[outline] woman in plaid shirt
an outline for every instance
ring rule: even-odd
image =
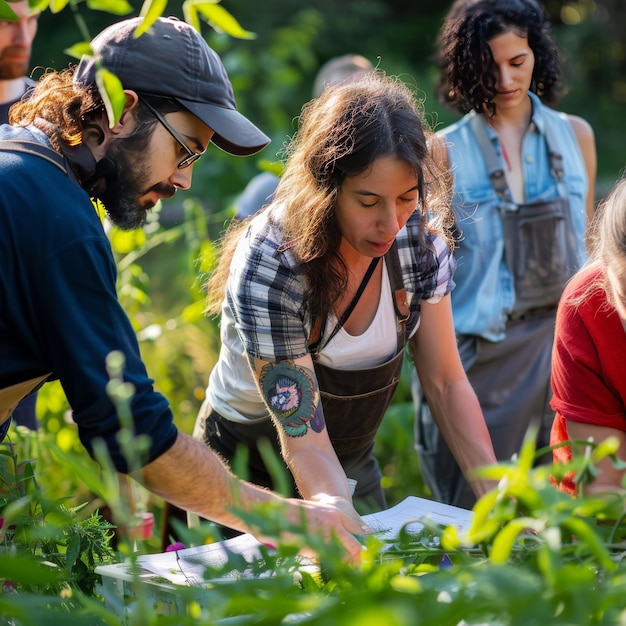
[[[479,497],[488,484],[469,475],[479,466],[496,462],[479,404],[460,363],[455,340],[450,303],[454,266],[446,176],[437,170],[429,154],[421,113],[412,90],[398,80],[375,71],[360,79],[332,85],[303,108],[297,135],[288,147],[286,166],[272,203],[250,220],[234,225],[224,239],[220,264],[209,281],[209,311],[221,314],[221,353],[209,381],[206,398],[194,433],[232,462],[239,443],[247,446],[249,479],[259,485],[274,486],[256,445],[265,436],[282,455],[301,497],[353,507],[363,514],[385,506],[378,465],[373,455],[374,438],[400,377],[404,351],[407,344],[445,437]]]

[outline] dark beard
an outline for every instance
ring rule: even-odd
[[[6,60],[3,56],[4,52],[12,50],[7,46],[0,54],[0,80],[9,80],[27,76],[28,68],[28,62],[15,62]],[[12,49],[16,49],[22,50],[22,48],[17,46]]]
[[[105,155],[115,163],[117,171],[117,176],[114,182],[107,185],[104,191],[98,194],[98,198],[103,204],[113,224],[123,230],[133,230],[144,225],[147,218],[147,212],[152,206],[146,207],[139,204],[139,198],[145,192],[149,173],[136,166],[142,162],[142,156],[146,152],[129,145],[133,139],[126,139],[124,148],[121,140],[114,141]]]

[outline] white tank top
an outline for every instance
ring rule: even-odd
[[[360,336],[351,335],[342,327],[319,354],[317,360],[320,364],[337,369],[366,369],[383,363],[395,355],[397,348],[396,316],[390,286],[386,263],[383,263],[381,294],[376,314],[369,327]],[[337,317],[329,314],[326,325],[325,334],[331,334],[337,323]]]

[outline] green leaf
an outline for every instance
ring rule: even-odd
[[[615,562],[612,560],[606,547],[602,542],[598,535],[584,520],[572,517],[566,520],[563,524],[575,536],[577,540],[584,544],[595,557],[603,568],[609,571],[615,570],[616,566]]]
[[[536,519],[522,517],[511,521],[497,534],[493,542],[490,559],[493,563],[500,564],[506,563],[510,556],[515,541],[521,532],[528,528],[532,528],[536,530],[541,530],[543,526]]]
[[[80,557],[81,545],[80,537],[78,533],[74,532],[70,537],[67,545],[66,558],[66,568],[68,572],[71,572],[76,561]]]
[[[529,428],[519,453],[518,470],[518,474],[521,479],[522,475],[526,484],[526,478],[528,474],[533,466],[535,459],[535,453],[536,447],[535,443],[536,439],[536,428]]]
[[[15,522],[23,516],[28,515],[29,508],[31,503],[31,498],[27,496],[23,496],[12,500],[2,509],[2,516],[4,519],[4,526],[9,527]],[[0,573],[0,578],[2,577]]]
[[[202,15],[210,26],[218,33],[223,33],[235,38],[244,39],[255,39],[257,34],[243,29],[236,19],[225,9],[217,4],[206,0],[186,0],[183,5],[183,10],[186,20],[193,25],[193,22],[196,14]],[[199,30],[198,26],[195,27]]]
[[[145,0],[140,11],[140,17],[143,17],[144,19],[135,31],[135,36],[140,36],[149,30],[149,29],[156,20],[163,15],[167,5],[167,0]]]
[[[93,493],[105,500],[113,495],[106,491],[106,481],[103,477],[103,472],[97,464],[89,459],[88,461],[83,457],[71,451],[63,450],[55,444],[50,443],[49,447],[51,455],[62,463],[67,472],[75,472]]]
[[[125,96],[122,85],[120,81],[115,74],[104,68],[101,67],[96,70],[96,82],[105,106],[109,120],[109,128],[113,127],[119,120],[123,111],[125,103]]]
[[[0,554],[0,579],[8,579],[15,583],[30,586],[41,586],[53,584],[60,576],[59,571],[55,568],[37,561],[25,553],[12,555]]]
[[[572,513],[581,517],[587,517],[617,519],[623,512],[623,494],[607,492],[606,493],[598,494],[594,497],[587,496],[583,499],[576,500],[576,506],[572,509]]]
[[[476,477],[488,480],[492,480],[498,482],[510,474],[510,469],[503,463],[496,464],[498,465],[484,466],[476,469],[475,472]]]
[[[87,7],[92,10],[97,10],[110,13],[116,15],[125,15],[130,14],[134,10],[131,4],[125,0],[86,0]]]
[[[118,272],[122,273],[127,270],[130,266],[134,264],[145,254],[156,247],[163,244],[169,244],[177,240],[184,234],[184,230],[183,226],[175,226],[166,230],[155,233],[146,238],[145,244],[129,253],[118,261]]]
[[[279,161],[271,161],[267,159],[260,159],[258,165],[260,170],[269,172],[273,174],[278,177],[280,177],[284,170],[284,166],[283,162]]]
[[[292,490],[287,471],[281,458],[274,450],[269,440],[262,438],[257,441],[257,445],[261,456],[274,485],[274,491],[286,497],[292,497]]]
[[[193,323],[203,318],[204,314],[205,303],[202,301],[197,301],[189,305],[184,308],[181,314],[182,319],[187,323]]]
[[[618,438],[614,436],[610,436],[599,444],[597,444],[591,454],[592,462],[596,463],[603,459],[604,457],[614,455],[617,453],[619,446],[619,442]]]
[[[34,10],[43,11],[48,8],[49,4],[49,0],[29,0],[29,7]]]
[[[16,20],[18,19],[16,14],[5,0],[0,0],[0,20]]]
[[[93,53],[90,46],[89,42],[79,42],[64,50],[64,53],[67,55],[77,59],[81,59],[84,55],[88,56],[92,56]]]
[[[145,244],[147,238],[144,229],[137,229],[130,231],[122,231],[121,229],[115,228],[110,231],[110,239],[113,250],[118,253],[123,254],[127,254],[134,250],[140,246]]]
[[[5,19],[14,20],[19,19],[17,15],[13,10],[11,5],[20,0],[0,0],[0,19],[5,20]],[[48,0],[29,0],[29,8],[32,10],[44,10],[49,4]]]
[[[222,0],[185,0],[182,5],[183,13],[185,21],[191,25],[199,32],[201,31],[201,26],[198,15],[197,5],[208,4],[217,4]]]
[[[468,534],[470,535],[479,534],[481,529],[486,523],[499,497],[498,493],[495,489],[484,494],[476,503],[473,508],[473,512],[472,523]]]
[[[54,14],[61,12],[65,8],[69,2],[69,0],[50,0],[49,5],[50,11]]]
[[[441,538],[441,543],[443,548],[450,551],[457,550],[461,546],[461,542],[458,534],[457,527],[450,525],[445,527],[442,533]]]
[[[201,24],[198,15],[197,11],[193,3],[188,0],[183,3],[183,13],[185,21],[191,25],[195,29],[199,32],[201,32]]]

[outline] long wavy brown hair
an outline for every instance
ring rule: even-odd
[[[103,101],[95,85],[82,85],[74,82],[75,69],[71,67],[57,72],[51,71],[44,74],[30,93],[29,97],[13,105],[10,111],[9,123],[24,126],[32,124],[44,131],[50,139],[52,146],[59,150],[62,142],[70,146],[78,145],[82,142],[84,130],[88,128],[98,130],[103,122],[105,113]],[[158,122],[152,113],[142,105],[137,114],[138,127],[133,134],[135,137],[143,135],[146,144],[152,131]],[[168,98],[139,94],[141,101],[149,101],[152,106],[164,114],[182,109],[181,105]]]
[[[496,94],[496,77],[492,53],[488,43],[492,38],[507,32],[513,32],[521,36],[526,36],[536,59],[530,88],[548,105],[555,105],[561,96],[560,70],[558,49],[552,37],[550,24],[542,6],[534,0],[457,0],[449,11],[439,35],[436,62],[440,72],[436,90],[439,102],[464,114],[471,110],[482,113],[486,105],[493,115],[496,107],[490,102]]]
[[[58,72],[50,71],[42,76],[28,98],[14,104],[10,111],[9,123],[26,126],[32,124],[41,128],[48,134],[53,146],[58,150],[61,141],[69,145],[77,145],[81,143],[85,117],[92,115],[97,111],[102,111],[102,100],[95,89],[73,83],[74,70],[69,68]]]
[[[303,266],[306,283],[304,304],[311,317],[324,316],[332,309],[347,282],[347,270],[338,252],[341,236],[335,221],[334,206],[337,195],[345,178],[362,174],[379,158],[389,156],[398,157],[410,165],[417,176],[419,197],[418,209],[423,227],[439,233],[453,246],[450,230],[452,219],[449,201],[449,175],[438,168],[429,151],[428,142],[431,132],[424,121],[422,105],[410,87],[399,79],[387,76],[379,71],[374,71],[357,80],[333,85],[303,107],[297,133],[285,149],[285,168],[275,193],[274,202],[263,210],[269,211],[268,220],[275,222],[273,207],[281,207],[279,223],[274,224],[282,231],[283,241]],[[220,243],[221,252],[219,264],[208,280],[207,312],[219,315],[225,293],[229,269],[236,246],[247,224],[234,223]]]

